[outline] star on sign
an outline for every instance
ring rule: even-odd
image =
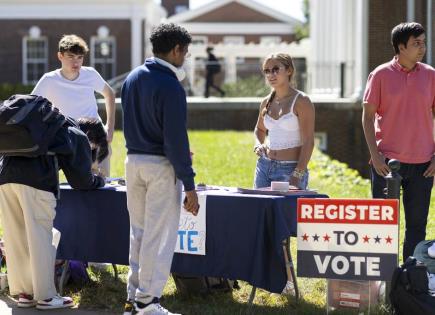
[[[313,237],[314,241],[317,241],[318,243],[319,237],[317,234],[317,232]]]
[[[385,239],[387,244],[391,244],[392,242],[392,238],[388,235],[387,239],[386,237]]]
[[[377,236],[373,239],[375,239],[375,243],[380,243],[381,238],[378,236]]]
[[[308,236],[305,232],[303,236],[302,234],[302,237],[303,241],[308,241],[309,236]]]
[[[366,234],[363,238],[363,242],[365,243],[369,243],[370,236],[369,238]]]
[[[323,238],[325,242],[329,242],[329,241],[331,237],[327,234],[326,233],[323,237]]]

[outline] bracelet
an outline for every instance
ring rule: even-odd
[[[293,172],[292,175],[292,177],[294,177],[300,180],[303,179],[304,176],[306,172],[305,170],[301,170],[296,168]]]
[[[263,144],[258,144],[254,146],[253,152],[257,152],[256,151],[258,148],[263,146]]]

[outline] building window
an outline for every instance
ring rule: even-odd
[[[224,36],[223,40],[224,44],[243,44],[245,43],[245,39],[244,36]]]
[[[260,41],[261,44],[269,45],[270,44],[277,44],[281,43],[282,40],[280,36],[261,36]]]
[[[32,26],[29,30],[29,35],[24,37],[22,42],[23,64],[23,84],[36,84],[43,74],[47,72],[48,66],[48,41],[46,37],[41,36],[41,30],[36,26]]]
[[[208,43],[208,37],[206,36],[192,36],[192,45],[207,45]]]
[[[176,5],[175,8],[174,13],[175,11],[175,14],[181,13],[186,11],[188,10],[188,6],[186,5]]]
[[[98,36],[92,36],[91,39],[91,57],[90,55],[91,66],[95,68],[100,74],[106,80],[113,78],[116,74],[116,38],[112,36],[109,36],[109,30],[106,26],[101,26],[97,31]]]

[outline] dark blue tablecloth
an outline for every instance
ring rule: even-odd
[[[206,223],[207,229],[206,256],[175,254],[171,271],[186,275],[213,276],[244,280],[255,286],[277,293],[281,292],[286,282],[285,266],[281,242],[287,237],[296,235],[296,196],[276,196],[244,195],[239,194],[219,195],[212,194],[207,197],[207,212]],[[98,262],[107,262],[128,265],[129,237],[129,220],[124,189],[106,188],[93,191],[78,191],[67,188],[62,188],[54,226],[61,231],[62,235],[57,254],[58,258]],[[303,197],[314,197],[308,194]],[[315,197],[325,197],[320,194]]]

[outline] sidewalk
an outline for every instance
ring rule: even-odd
[[[103,311],[91,311],[81,310],[77,308],[68,309],[40,311],[35,308],[31,308],[25,309],[21,308],[17,308],[15,301],[10,298],[6,296],[0,296],[0,315],[41,315],[45,314],[52,315],[108,315],[121,315],[114,313],[110,313]]]

